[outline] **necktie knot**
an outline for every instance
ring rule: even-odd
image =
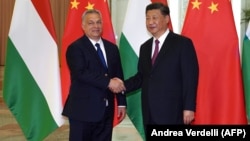
[[[152,65],[153,65],[155,61],[159,51],[159,40],[156,39],[155,42],[155,47],[152,59]]]
[[[94,45],[97,47],[97,51],[100,50],[100,45],[101,44],[97,43]]]
[[[157,39],[156,38],[155,43],[158,47],[159,43],[159,40]]]

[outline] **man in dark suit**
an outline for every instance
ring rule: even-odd
[[[118,47],[114,44],[106,40],[101,37],[103,27],[102,22],[101,13],[96,10],[86,10],[82,17],[82,28],[85,34],[70,45],[67,50],[66,57],[67,62],[70,72],[71,82],[69,94],[62,114],[68,117],[70,126],[69,141],[111,141],[112,137],[114,110],[114,98],[116,98],[118,105],[118,116],[120,122],[123,120],[126,114],[126,97],[122,94],[114,95],[111,91],[111,89],[115,89],[121,91],[123,83],[122,84],[123,74],[120,59]],[[98,55],[98,50],[99,46],[102,52],[102,60]]]
[[[124,82],[126,89],[126,93],[141,88],[142,92],[142,109],[144,126],[151,124],[157,125],[172,124],[190,124],[194,119],[194,114],[196,107],[196,97],[198,81],[198,74],[199,72],[197,56],[192,41],[188,38],[174,33],[168,29],[168,24],[170,20],[168,6],[161,3],[151,3],[146,8],[146,24],[147,30],[154,36],[141,45],[140,49],[138,67],[138,71],[135,75]],[[156,58],[154,54],[157,47],[159,51]]]

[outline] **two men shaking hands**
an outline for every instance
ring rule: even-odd
[[[108,88],[114,93],[120,93],[124,94],[124,93],[126,90],[126,88],[122,80],[116,77],[115,77],[111,79],[109,83]]]

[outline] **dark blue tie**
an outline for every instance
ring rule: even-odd
[[[107,69],[107,67],[103,53],[100,47],[100,45],[101,44],[97,43],[95,45],[97,48],[97,52],[100,59],[105,69]]]

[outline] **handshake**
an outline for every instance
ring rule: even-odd
[[[116,77],[114,78],[112,78],[109,83],[108,88],[114,93],[120,93],[124,94],[124,92],[126,89],[122,80]]]

